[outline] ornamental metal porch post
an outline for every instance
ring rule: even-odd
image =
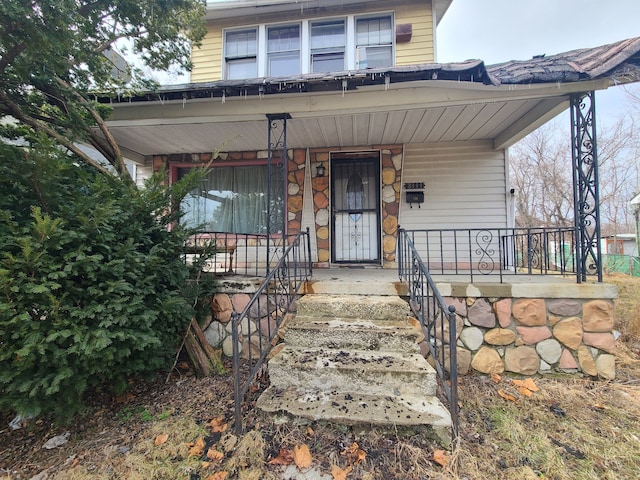
[[[575,252],[576,275],[578,284],[586,280],[588,276],[597,276],[598,282],[602,282],[602,271],[600,237],[599,187],[595,111],[595,92],[572,94],[570,98],[573,185],[574,206]]]
[[[282,236],[283,248],[284,246],[286,217],[285,212],[285,199],[287,175],[286,159],[287,153],[287,144],[286,140],[287,120],[292,117],[287,113],[267,114],[268,126],[267,171],[267,223],[266,227],[267,243],[266,274],[270,273],[271,253],[271,234],[279,231]],[[274,171],[272,167],[274,160],[274,156],[280,153],[280,158],[275,160],[281,168]],[[276,177],[281,173],[281,178]],[[274,250],[278,249],[276,244]]]

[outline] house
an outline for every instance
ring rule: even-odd
[[[209,32],[201,48],[194,49],[191,84],[165,87],[156,92],[118,101],[109,127],[130,160],[137,162],[139,172],[166,165],[175,179],[193,164],[210,161],[212,152],[220,150],[207,192],[190,202],[190,218],[212,231],[246,234],[293,233],[310,226],[314,264],[319,267],[357,264],[396,268],[396,232],[399,225],[408,230],[508,229],[514,227],[507,147],[568,107],[572,97],[580,108],[583,94],[635,79],[640,39],[632,39],[608,46],[486,67],[479,59],[451,64],[435,64],[435,31],[451,1],[295,1],[226,1],[208,3]],[[436,263],[450,270],[456,252],[446,250]],[[287,153],[269,165],[270,182],[266,182],[268,156],[282,154],[283,146]],[[281,135],[280,145],[268,145],[270,135]],[[477,265],[480,258],[467,258],[465,266]],[[500,234],[490,246],[497,252]]]
[[[195,165],[211,163],[212,171],[206,183],[184,204],[191,224],[204,225],[205,234],[233,243],[233,272],[246,273],[283,255],[283,240],[309,229],[310,257],[316,271],[341,267],[370,267],[364,275],[398,270],[410,289],[422,287],[433,303],[442,298],[459,314],[446,317],[444,303],[436,311],[461,333],[460,340],[433,341],[431,347],[448,344],[449,373],[462,365],[484,373],[499,373],[504,369],[525,375],[557,369],[614,378],[613,287],[602,283],[596,158],[595,91],[638,80],[640,37],[613,44],[488,66],[478,59],[440,65],[435,57],[436,29],[452,0],[363,1],[359,0],[240,0],[208,2],[208,33],[201,47],[193,50],[192,83],[170,86],[128,98],[109,99],[115,109],[108,123],[111,133],[140,173],[166,167],[174,180]],[[567,108],[571,111],[572,150],[576,223],[561,229],[515,229],[508,147]],[[263,331],[260,317],[246,338],[228,340],[228,351],[262,359],[266,354],[249,338],[252,331]],[[341,293],[350,288],[334,274],[314,292]],[[423,266],[439,277],[433,283],[424,276],[412,277]],[[234,300],[219,301],[232,309]]]
[[[618,234],[606,236],[601,239],[602,244],[601,247],[601,251],[606,255],[619,255],[638,256],[638,251],[636,243],[636,237],[635,233],[618,233]]]

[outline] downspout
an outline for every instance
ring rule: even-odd
[[[433,49],[434,63],[437,63],[437,34],[436,28],[437,30],[437,23],[436,12],[434,6],[434,0],[429,0],[432,16],[432,31],[433,45]]]

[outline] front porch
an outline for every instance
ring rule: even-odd
[[[519,375],[574,373],[607,379],[615,378],[613,315],[613,300],[616,296],[616,287],[601,283],[576,283],[573,275],[520,275],[508,277],[488,275],[480,278],[458,272],[435,275],[410,273],[401,281],[399,276],[404,270],[361,266],[345,266],[305,271],[300,268],[303,258],[292,256],[290,250],[270,272],[265,283],[258,277],[233,274],[220,277],[218,292],[211,303],[216,318],[209,327],[228,356],[234,355],[237,373],[241,357],[256,371],[272,349],[280,343],[295,315],[296,301],[301,296],[318,296],[326,299],[350,297],[357,303],[359,298],[403,298],[425,336],[419,346],[420,352],[436,368],[444,389],[457,433],[456,394],[456,377],[474,372],[489,374],[508,372]],[[253,377],[250,373],[243,389],[248,388]],[[289,278],[285,272],[293,268],[295,272]],[[298,262],[287,262],[287,258],[297,258]]]

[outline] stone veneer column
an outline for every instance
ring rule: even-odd
[[[287,169],[287,220],[288,224],[287,229],[287,234],[296,234],[300,231],[302,222],[303,201],[306,153],[304,149],[296,149],[291,153],[290,151]]]
[[[383,266],[390,267],[394,267],[396,259],[397,231],[400,200],[403,147],[399,145],[380,147],[382,156],[382,175],[381,179],[382,189],[382,219],[383,241]]]
[[[328,267],[330,259],[329,226],[330,213],[329,208],[329,149],[312,149],[310,153],[312,184],[313,204],[317,244],[317,256],[319,265]],[[326,174],[322,177],[316,176],[316,172],[319,165],[324,166]]]

